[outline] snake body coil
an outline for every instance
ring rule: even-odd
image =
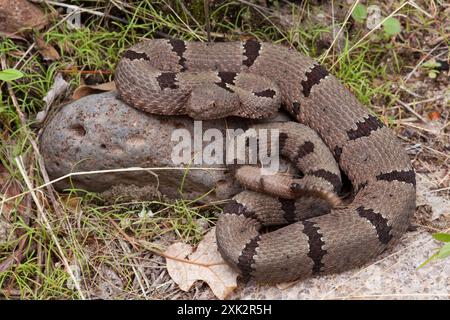
[[[253,118],[273,116],[280,104],[302,124],[284,124],[280,136],[280,151],[305,173],[306,180],[325,194],[337,194],[341,185],[340,169],[347,176],[353,187],[354,194],[351,202],[342,207],[333,208],[328,201],[314,200],[309,196],[295,200],[295,191],[309,188],[297,179],[288,180],[286,189],[275,187],[279,181],[265,180],[260,177],[255,181],[250,167],[243,167],[237,174],[241,182],[261,191],[276,189],[282,193],[277,197],[246,190],[237,195],[226,206],[217,223],[216,232],[219,250],[226,261],[247,277],[251,276],[262,282],[287,281],[317,273],[338,272],[361,265],[377,255],[404,233],[415,210],[415,175],[407,155],[391,131],[363,107],[351,93],[321,66],[309,58],[282,46],[254,41],[223,43],[203,43],[164,39],[145,41],[134,46],[125,52],[116,69],[116,83],[122,99],[131,105],[150,113],[171,115],[185,114],[202,119],[217,118],[232,115]],[[260,233],[261,227],[288,224],[272,232]],[[306,133],[296,136],[296,132]]]

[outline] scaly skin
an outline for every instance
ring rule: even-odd
[[[216,232],[219,250],[226,261],[241,272],[244,277],[253,277],[262,282],[274,282],[287,281],[323,272],[338,272],[361,265],[377,255],[406,231],[415,208],[415,175],[408,157],[392,132],[367,111],[346,88],[333,76],[311,59],[295,51],[281,46],[253,41],[225,43],[203,43],[174,40],[150,40],[135,45],[126,52],[119,63],[116,73],[117,86],[123,100],[129,104],[150,113],[173,115],[185,114],[204,119],[235,115],[253,118],[260,118],[273,115],[280,103],[301,123],[314,130],[332,153],[342,171],[348,176],[354,191],[353,201],[344,207],[318,210],[325,205],[321,199],[316,207],[307,202],[312,209],[308,212],[299,200],[289,200],[281,194],[276,198],[247,190],[235,196],[225,208],[217,223]],[[336,173],[323,169],[317,176],[332,185],[336,183]],[[290,223],[274,232],[260,234],[261,226]],[[300,159],[308,154],[305,150],[292,148],[292,159]],[[310,141],[315,147],[320,142]]]

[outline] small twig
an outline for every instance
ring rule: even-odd
[[[406,108],[406,109],[412,113],[418,118],[425,123],[428,123],[428,121],[427,119],[423,117],[419,114],[412,108],[411,108],[409,104],[407,104],[400,100],[397,100],[399,104]]]
[[[140,241],[133,238],[126,234],[118,225],[115,221],[110,218],[108,219],[111,223],[116,229],[133,247],[133,248],[137,249],[140,247],[144,247],[144,248],[152,253],[162,257],[184,263],[196,265],[204,267],[209,267],[217,265],[221,265],[225,263],[213,263],[207,264],[176,257],[172,256],[166,254],[160,250],[157,250],[153,248],[150,248],[144,241]]]
[[[331,50],[338,39],[339,36],[342,32],[350,17],[356,6],[359,2],[359,0],[356,0],[353,5],[350,9],[346,16],[342,25],[337,34],[335,35],[333,40],[331,44],[328,49],[327,49],[323,55],[319,60],[321,63],[326,59],[330,50]],[[334,29],[334,18],[333,21],[333,33],[335,32]]]
[[[132,167],[127,168],[113,169],[100,170],[86,171],[76,172],[70,173],[50,181],[46,182],[43,184],[25,192],[23,192],[14,196],[1,200],[0,204],[13,200],[19,197],[29,193],[32,191],[36,191],[43,188],[65,179],[76,176],[105,173],[128,172],[141,171],[145,171],[149,172],[156,171],[179,170],[202,170],[209,171],[207,170],[218,171],[226,171],[226,168],[212,168],[200,167],[196,168],[174,167],[156,167],[152,168]]]
[[[450,187],[442,187],[444,188],[434,189],[430,190],[426,192],[427,194],[441,192],[441,191],[445,191],[450,190]]]
[[[434,16],[430,14],[426,11],[423,9],[412,0],[409,0],[409,4],[419,11],[421,12],[429,18],[432,19],[434,18]]]
[[[441,46],[441,43],[439,43],[429,51],[415,66],[412,71],[408,73],[408,74],[404,79],[405,84],[411,77],[414,73],[428,58],[435,50]]]
[[[133,264],[131,264],[131,268],[132,268],[134,273],[136,276],[137,281],[145,298],[149,298],[148,297],[146,292],[150,290],[151,286],[145,276],[141,266],[135,261],[131,258],[133,260]],[[128,248],[126,244],[123,240],[119,239],[120,246],[121,246],[123,251],[130,255],[131,255],[130,249]],[[144,279],[146,283],[147,289],[147,290],[145,288],[143,284],[141,279]]]
[[[31,51],[35,46],[36,44],[36,42],[33,42],[29,47],[27,50],[21,57],[14,66],[14,70],[15,68],[16,70],[19,65],[24,59]],[[19,69],[20,71],[25,64]],[[3,66],[2,67],[3,69]]]
[[[431,130],[422,126],[414,125],[413,123],[409,123],[405,122],[403,125],[411,127],[415,129],[420,130],[427,132],[436,136],[440,135],[448,137],[450,137],[450,134],[442,133],[439,129],[435,130]]]
[[[94,15],[102,17],[106,17],[111,19],[114,20],[119,21],[123,23],[127,23],[129,22],[125,19],[120,18],[106,14],[102,12],[97,11],[90,9],[85,8],[74,5],[59,2],[46,0],[41,1],[49,5],[63,7],[71,9],[75,11],[85,12]]]
[[[371,30],[367,33],[352,46],[348,51],[343,54],[335,61],[331,67],[332,70],[336,65],[343,57],[347,55],[356,48],[369,36],[374,32],[387,20],[393,16],[410,2],[406,1],[400,6],[396,9],[390,14],[381,21]]]

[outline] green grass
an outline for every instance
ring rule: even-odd
[[[45,62],[36,50],[23,57],[32,42],[21,42],[8,39],[0,42],[0,55],[5,57],[10,68],[19,63],[18,67],[26,76],[10,84],[22,111],[29,121],[24,127],[4,84],[0,93],[0,125],[4,129],[0,139],[0,163],[5,169],[11,181],[16,181],[23,191],[27,189],[14,160],[17,155],[25,156],[29,176],[36,186],[43,183],[38,163],[28,140],[37,134],[40,125],[33,122],[36,114],[45,108],[43,98],[51,88],[55,75],[61,71],[74,90],[83,81],[110,81],[121,53],[130,45],[155,34],[190,40],[207,40],[202,1],[192,1],[188,6],[180,1],[146,1],[123,2],[121,9],[101,1],[75,1],[71,3],[102,12],[108,6],[111,15],[127,20],[128,25],[116,20],[83,13],[85,27],[76,30],[68,29],[64,23],[42,34],[45,41],[57,49],[62,59],[55,62]],[[201,224],[212,226],[217,206],[199,207],[195,201],[181,199],[171,202],[160,200],[106,205],[95,193],[81,192],[77,210],[68,205],[65,196],[57,199],[61,206],[59,216],[49,200],[49,194],[45,189],[41,195],[53,230],[69,264],[78,265],[82,274],[82,287],[95,287],[102,278],[101,267],[107,266],[115,271],[125,285],[117,296],[128,297],[144,297],[136,283],[136,261],[147,261],[143,256],[146,251],[143,247],[133,248],[122,233],[133,239],[149,242],[169,237],[193,244],[199,243],[205,231]],[[268,11],[234,1],[229,1],[210,8],[212,38],[229,41],[251,37],[295,47],[300,52],[319,59],[366,105],[390,124],[400,116],[399,111],[385,112],[395,105],[398,97],[390,88],[395,79],[392,74],[404,74],[411,70],[409,57],[397,54],[398,48],[404,46],[394,38],[386,39],[378,31],[350,51],[352,47],[367,31],[357,27],[344,28],[342,49],[338,52],[337,45],[324,57],[325,48],[321,45],[321,37],[331,30],[331,26],[322,24],[313,19],[313,6],[308,2],[301,8],[295,6],[287,13],[293,21],[298,21],[301,16],[305,18],[301,25],[289,27],[280,24],[276,11],[281,2]],[[8,220],[19,235],[11,238],[0,246],[0,265],[7,260],[23,240],[23,257],[20,264],[14,264],[0,272],[0,296],[26,299],[81,298],[76,289],[67,286],[70,277],[62,263],[61,254],[34,207],[28,209],[28,221],[24,221],[24,210],[19,208],[20,200],[27,201],[25,196],[16,201],[13,209],[0,217]],[[405,30],[402,37],[414,32],[432,32],[436,21],[407,6],[401,12]],[[171,296],[174,292],[162,286],[150,290],[149,294],[161,298]],[[139,215],[150,210],[153,216],[143,219]],[[134,253],[124,253],[123,243]],[[444,30],[438,29],[438,35],[447,37]],[[111,219],[120,227],[121,233],[111,223]],[[76,190],[67,190],[74,195]],[[155,268],[164,268],[156,263]]]

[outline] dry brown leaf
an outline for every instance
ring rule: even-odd
[[[433,111],[428,113],[428,118],[433,121],[438,120],[440,119],[441,115],[439,111]]]
[[[40,29],[47,25],[49,21],[47,17],[38,5],[33,4],[26,0],[0,0],[0,34],[3,34],[11,38],[21,38],[20,35],[33,28],[36,29]]]
[[[74,92],[72,96],[73,100],[77,100],[85,96],[93,94],[98,93],[116,90],[115,82],[111,80],[111,82],[104,83],[97,85],[82,85],[77,88]]]
[[[69,88],[69,84],[63,77],[61,73],[58,73],[55,77],[54,81],[52,86],[43,99],[45,101],[46,109],[47,109],[52,105],[55,100],[65,94],[68,88]]]
[[[39,52],[45,61],[55,61],[60,59],[60,56],[56,49],[51,45],[45,42],[45,41],[42,37],[38,37],[37,39],[36,37],[37,50],[38,48]]]
[[[170,276],[178,285],[182,291],[188,291],[197,280],[202,280],[207,283],[216,297],[220,299],[225,299],[237,286],[237,281],[238,273],[225,263],[217,249],[215,233],[215,228],[212,228],[198,245],[196,250],[190,245],[183,243],[176,243],[169,246],[165,252],[167,263],[167,269]]]

